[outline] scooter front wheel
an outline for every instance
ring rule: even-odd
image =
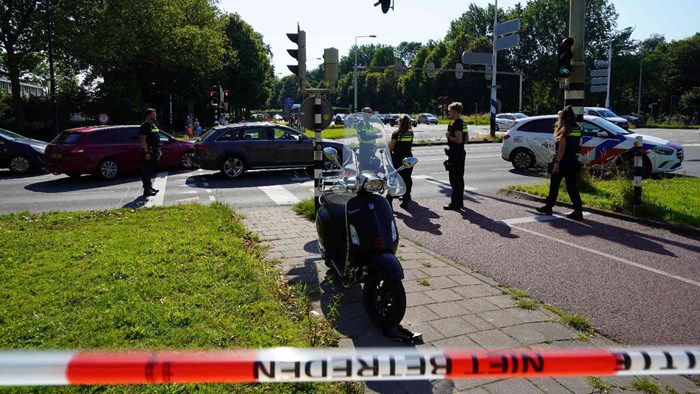
[[[376,278],[370,278],[365,281],[363,292],[363,303],[367,314],[371,321],[380,329],[388,329],[397,326],[402,320],[405,314],[406,308],[406,296],[404,288],[401,281],[395,281]]]

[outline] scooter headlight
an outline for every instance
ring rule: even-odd
[[[393,221],[392,220],[391,227],[391,231],[392,241],[394,241],[394,242],[398,240],[398,234],[395,222]]]
[[[384,188],[384,183],[382,179],[368,179],[364,184],[363,186],[366,191],[371,192],[382,192]]]

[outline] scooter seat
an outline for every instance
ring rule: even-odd
[[[345,208],[346,204],[353,196],[352,194],[340,193],[330,193],[326,194],[323,194],[320,199],[321,204],[336,218],[343,218],[345,215]]]

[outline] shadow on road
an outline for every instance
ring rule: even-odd
[[[148,199],[145,196],[141,195],[137,197],[137,198],[130,202],[122,206],[124,207],[121,208],[133,209],[137,209],[143,207],[146,203]]]
[[[140,176],[127,176],[112,180],[102,180],[92,176],[85,176],[78,178],[64,177],[35,183],[25,186],[25,189],[33,192],[48,193],[63,193],[108,187],[134,182],[140,180]]]
[[[306,171],[300,170],[296,171],[284,170],[282,171],[249,171],[239,178],[235,179],[231,179],[219,172],[207,174],[194,174],[186,180],[187,184],[193,187],[225,189],[230,189],[280,185],[297,184],[314,180]],[[202,183],[205,179],[209,186],[203,186]]]
[[[408,227],[417,231],[426,232],[436,235],[442,235],[440,229],[441,225],[437,223],[432,223],[430,219],[440,219],[439,215],[428,208],[422,206],[414,201],[408,203],[408,208],[404,210],[400,208],[394,211],[396,215],[397,219],[401,220]]]
[[[516,239],[520,237],[512,233],[512,229],[508,226],[483,215],[475,211],[465,207],[461,212],[463,218],[485,230],[499,235],[500,236],[505,238]]]
[[[440,184],[436,185],[440,188],[440,193],[447,197],[448,199],[450,198],[452,193],[452,188],[448,185]],[[473,192],[465,191],[464,196],[464,200],[467,201],[479,204],[481,202],[472,196]]]

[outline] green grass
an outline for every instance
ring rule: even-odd
[[[644,128],[648,128],[669,129],[687,129],[696,130],[700,129],[700,125],[692,125],[681,123],[659,123],[649,122],[644,125]]]
[[[661,394],[661,389],[658,384],[654,381],[648,378],[644,378],[638,377],[633,381],[632,386],[635,390],[648,394]]]
[[[519,308],[527,310],[534,310],[538,308],[540,304],[540,303],[534,300],[528,299],[522,299],[516,301],[516,306]]]
[[[316,217],[316,212],[315,205],[313,197],[312,199],[304,200],[294,205],[292,208],[294,212],[310,221],[315,221]]]
[[[631,180],[623,179],[601,180],[592,180],[580,189],[584,205],[611,211],[640,216],[654,220],[667,222],[684,224],[700,228],[700,178],[688,177],[675,177],[660,179],[644,179],[643,184],[643,206],[636,211],[632,204],[633,184]],[[528,186],[510,186],[510,190],[516,190],[543,197],[547,196],[549,189],[549,182],[543,184]],[[562,187],[559,194],[559,201],[570,202],[562,181]]]
[[[594,333],[593,327],[586,317],[576,314],[571,314],[561,310],[553,306],[548,304],[544,304],[544,308],[553,313],[557,314],[561,318],[562,322],[571,327],[579,331],[592,334]]]
[[[470,115],[462,115],[463,122],[468,125],[490,125],[490,113],[482,113],[484,114],[479,114],[475,117],[474,115],[468,116]],[[446,125],[452,122],[451,118],[446,118],[438,117],[438,122],[442,125]]]
[[[421,285],[426,286],[430,286],[430,284],[429,280],[424,278],[425,279],[421,279],[417,282]]]
[[[603,381],[601,378],[597,377],[589,377],[588,380],[589,384],[595,389],[597,393],[605,394],[606,393],[611,393],[615,388],[615,387]]]
[[[187,205],[165,208],[33,215],[26,213],[0,216],[0,238],[3,248],[0,265],[0,349],[203,349],[325,345],[319,338],[325,335],[317,329],[310,329],[308,307],[295,289],[289,286],[262,256],[264,251],[257,245],[255,237],[248,233],[231,210],[219,203],[211,206]],[[124,392],[299,392],[344,392],[355,387],[346,385],[291,384],[287,385],[220,385],[132,386],[91,388],[87,391]],[[61,392],[83,392],[76,388],[62,388]],[[17,392],[32,392],[18,387]]]
[[[322,139],[339,139],[353,137],[357,136],[357,130],[353,128],[329,128],[322,131]],[[307,129],[304,134],[311,138],[315,138],[315,131]]]

